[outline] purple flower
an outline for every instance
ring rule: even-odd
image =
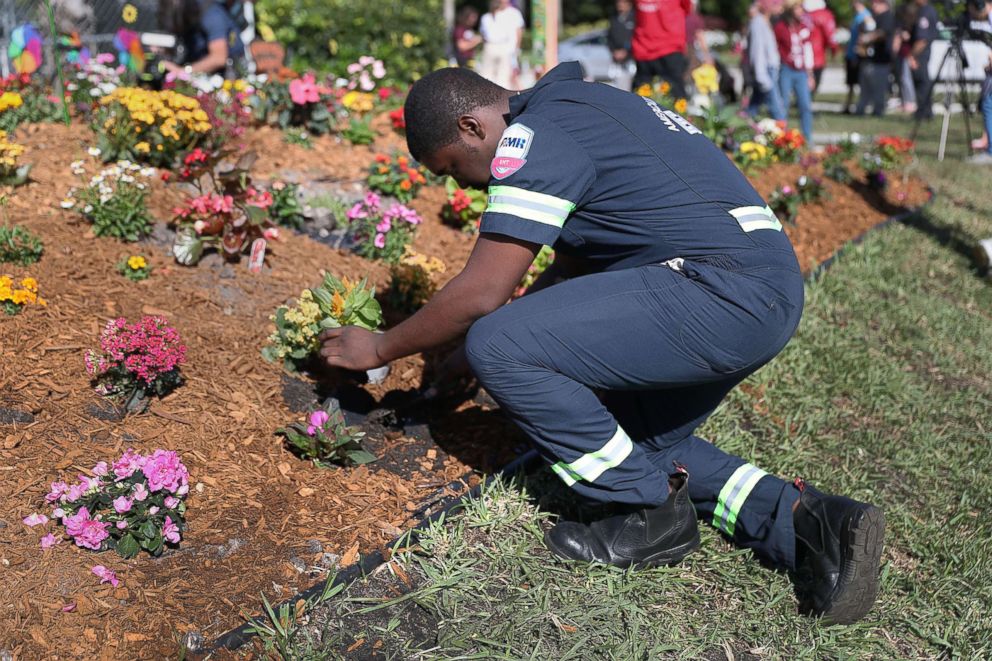
[[[363,218],[367,218],[368,214],[363,203],[359,202],[352,206],[350,210],[347,212],[346,217],[351,221]]]
[[[75,502],[81,498],[85,492],[85,487],[81,484],[73,484],[68,490],[64,496],[62,501],[71,503]]]
[[[309,420],[309,424],[307,428],[307,434],[310,436],[315,436],[318,431],[322,431],[329,418],[329,416],[326,411],[318,410],[311,413]]]

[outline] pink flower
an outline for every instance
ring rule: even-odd
[[[146,488],[144,483],[139,483],[135,485],[133,493],[133,499],[140,502],[146,500],[149,494],[148,490]]]
[[[131,510],[133,502],[125,496],[121,496],[113,501],[113,506],[116,512],[120,514],[126,513]]]
[[[143,466],[146,460],[144,456],[136,452],[129,447],[122,456],[118,460],[113,463],[113,471],[118,481],[130,477],[136,471]]]
[[[150,455],[142,468],[143,472],[148,479],[149,490],[153,492],[164,489],[172,494],[182,485],[188,483],[188,472],[176,452],[157,449]]]
[[[102,477],[108,474],[108,464],[104,461],[100,461],[93,467],[92,471],[94,475]]]
[[[151,515],[158,513],[160,508],[156,506],[152,506],[148,508],[148,513]]]
[[[75,502],[81,498],[85,492],[85,487],[81,484],[75,484],[69,487],[62,501],[71,503]]]
[[[111,524],[91,518],[87,508],[83,507],[73,516],[64,519],[66,531],[73,538],[77,545],[94,550],[101,550],[103,541],[109,536],[107,529]]]
[[[263,231],[263,237],[267,240],[277,240],[280,234],[278,228],[272,227],[273,228],[268,228]]]
[[[350,221],[362,218],[367,218],[368,214],[363,203],[357,203],[350,208],[346,215]]]
[[[289,89],[291,98],[294,103],[300,105],[304,105],[308,103],[315,103],[319,101],[319,94],[314,75],[309,73],[300,78],[294,79],[289,85]]]
[[[113,63],[115,59],[115,55],[108,53],[98,53],[94,58],[95,62],[99,64],[105,65]]]
[[[791,186],[787,185],[782,188],[782,192],[784,195],[788,195],[792,194],[793,191]]]
[[[101,584],[109,582],[115,589],[119,584],[119,580],[116,576],[115,572],[102,565],[97,565],[91,568],[92,573],[99,577]]]
[[[391,231],[391,222],[389,218],[384,218],[380,223],[376,225],[376,230],[381,233],[385,233]]]
[[[80,486],[83,487],[84,493],[98,488],[100,482],[98,478],[91,478],[84,475],[79,475],[78,478]]]
[[[52,515],[53,518],[60,519],[64,517],[65,515],[64,510],[61,508],[57,508],[53,510]]]
[[[381,199],[379,195],[374,192],[369,191],[366,195],[364,201],[365,205],[372,209],[377,211],[380,207],[381,203]]]
[[[173,496],[167,496],[164,500],[164,504],[168,509],[173,509],[179,505],[180,500]]]
[[[63,498],[69,488],[67,484],[63,481],[51,482],[50,492],[45,497],[46,502],[54,502]]]
[[[26,517],[22,520],[25,525],[32,527],[39,525],[45,525],[50,519],[44,514],[33,513]]]
[[[54,536],[54,534],[50,533],[41,538],[40,545],[43,550],[44,550],[61,543],[63,538]]]
[[[371,79],[367,71],[363,71],[360,76],[359,81],[359,85],[362,90],[367,92],[374,89],[375,83]]]
[[[384,249],[386,242],[385,235],[381,233],[377,233],[375,237],[373,242],[374,246],[380,249]]]
[[[249,187],[247,192],[248,196],[246,200],[247,205],[263,209],[265,209],[271,206],[273,202],[273,195],[268,191],[256,191],[253,187]]]
[[[180,533],[177,525],[172,521],[170,516],[167,515],[163,526],[162,533],[165,539],[171,543],[176,544],[180,542]]]
[[[202,220],[198,220],[194,222],[193,228],[196,234],[201,234],[206,226],[206,222]]]
[[[356,62],[357,63],[352,63],[347,66],[347,73],[353,75],[357,73],[362,70],[362,65]]]
[[[327,411],[319,410],[310,414],[309,424],[307,428],[307,434],[310,436],[314,436],[318,431],[322,431],[329,418]]]
[[[127,521],[121,520],[116,523],[116,527],[117,529],[122,530],[126,528],[128,524]]]

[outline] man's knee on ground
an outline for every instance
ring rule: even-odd
[[[490,378],[505,369],[509,362],[508,357],[505,352],[500,349],[500,335],[504,325],[502,308],[477,320],[470,328],[465,340],[465,354],[474,373],[483,385],[488,387]]]

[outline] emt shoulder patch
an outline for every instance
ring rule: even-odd
[[[534,138],[534,131],[525,125],[515,122],[506,128],[501,137],[493,160],[491,164],[491,175],[498,180],[502,180],[520,170],[526,162],[526,158]]]

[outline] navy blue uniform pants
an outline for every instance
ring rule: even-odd
[[[569,280],[514,301],[474,323],[467,337],[466,354],[481,384],[528,435],[555,472],[571,489],[597,500],[653,506],[665,502],[674,461],[684,465],[690,474],[690,495],[699,514],[741,546],[750,548],[782,567],[794,566],[794,535],[791,509],[799,494],[792,485],[692,434],[734,386],[778,353],[796,330],[803,304],[803,284],[793,251],[756,249],[708,261],[675,260],[662,264],[594,274]]]

